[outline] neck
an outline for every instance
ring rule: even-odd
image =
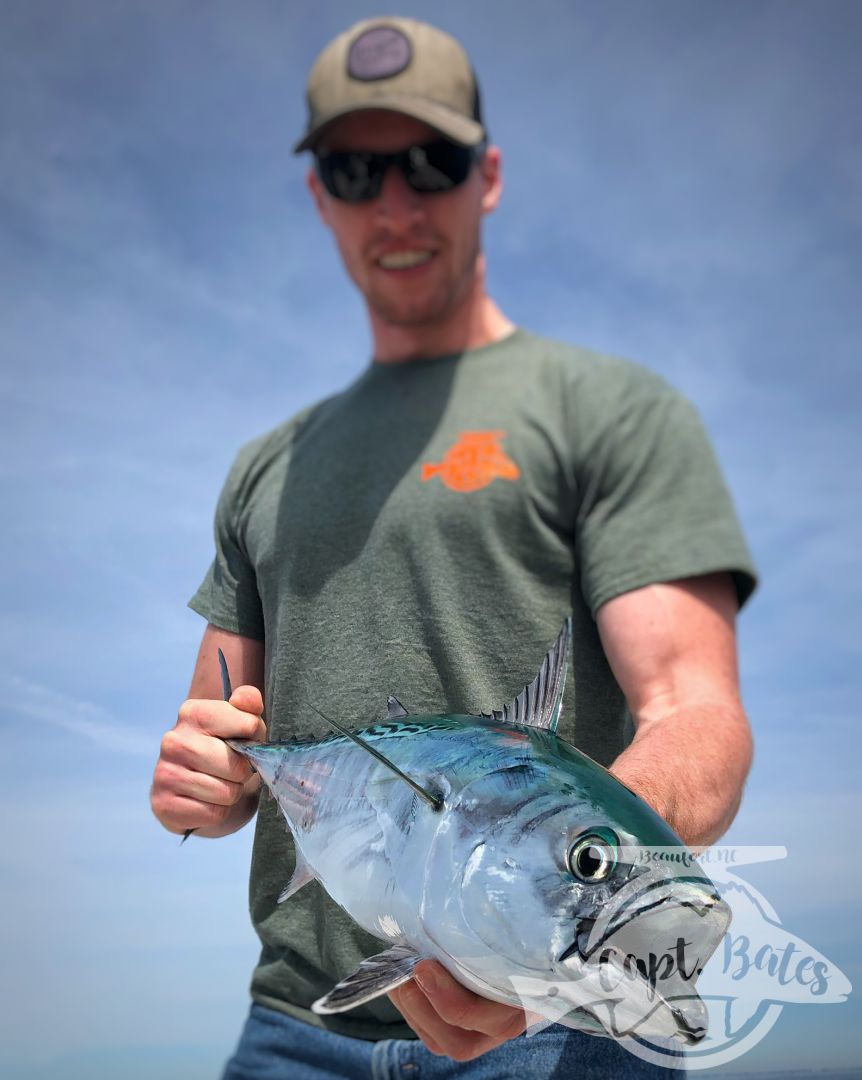
[[[447,317],[428,324],[400,325],[386,322],[372,309],[368,308],[373,338],[375,361],[381,363],[401,363],[421,358],[446,355],[491,344],[507,336],[515,329],[515,325],[502,312],[485,291],[483,261],[480,257],[480,264],[471,286],[464,297]]]

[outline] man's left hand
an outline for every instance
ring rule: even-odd
[[[458,1061],[472,1060],[522,1033],[528,1024],[524,1010],[486,999],[465,988],[437,961],[427,960],[417,965],[412,980],[390,992],[389,996],[409,1025],[431,1052],[437,1055],[446,1055]]]

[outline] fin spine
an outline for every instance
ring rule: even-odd
[[[337,721],[327,716],[306,699],[306,703],[320,716],[334,727],[342,734],[373,756],[409,785],[417,794],[430,804],[435,811],[441,810],[444,804],[442,798],[429,791],[406,774],[397,766],[376,749],[366,742],[359,736],[343,726]]]

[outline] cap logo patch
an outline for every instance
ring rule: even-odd
[[[353,42],[349,50],[347,60],[347,71],[350,76],[360,81],[370,81],[393,77],[405,69],[411,61],[412,51],[409,39],[399,30],[392,27],[378,26],[365,31]]]

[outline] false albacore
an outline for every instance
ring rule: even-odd
[[[387,718],[354,732],[331,720],[340,733],[318,740],[254,744],[228,739],[229,745],[251,762],[275,797],[295,842],[297,866],[280,902],[315,879],[367,931],[385,941],[388,948],[365,961],[312,1006],[317,1013],[340,1013],[406,983],[420,959],[435,958],[461,983],[481,995],[580,1030],[613,1037],[676,1038],[694,1044],[706,1034],[707,1012],[694,987],[698,974],[723,937],[731,914],[676,833],[641,799],[604,768],[556,735],[568,662],[571,622],[567,620],[534,681],[504,708],[476,715],[412,715],[390,695]]]

